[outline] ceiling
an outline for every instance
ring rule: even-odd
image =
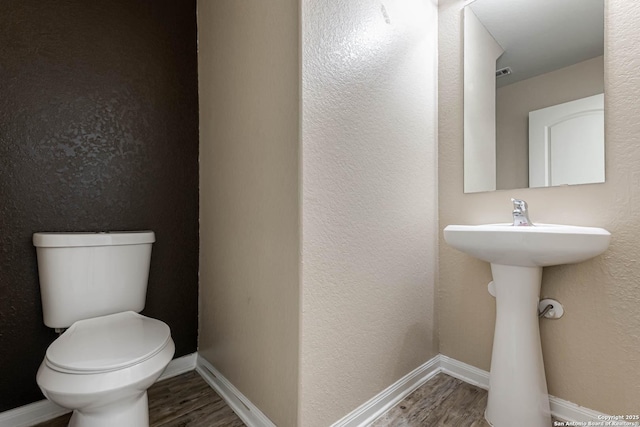
[[[477,0],[469,5],[474,13],[505,51],[497,62],[497,69],[509,66],[514,73],[497,79],[497,87],[509,84],[602,55],[604,51],[604,0]]]

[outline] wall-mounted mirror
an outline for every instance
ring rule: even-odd
[[[475,0],[464,9],[464,189],[465,193],[495,190],[604,182],[604,0]]]

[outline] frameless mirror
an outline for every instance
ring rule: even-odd
[[[464,9],[464,189],[465,193],[506,189],[604,182],[604,0],[476,0]]]

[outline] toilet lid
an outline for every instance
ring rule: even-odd
[[[166,346],[170,339],[170,328],[161,321],[143,316],[131,311],[77,321],[55,341],[48,348],[46,354],[46,362],[53,369],[65,372],[90,373],[104,372],[122,369],[139,363],[154,356]]]

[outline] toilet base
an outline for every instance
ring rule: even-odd
[[[49,366],[46,357],[40,367],[35,378],[46,398],[60,406],[74,410],[69,427],[149,427],[147,390],[160,376],[173,357],[175,349],[174,341],[170,339],[166,346],[154,356],[135,365],[120,370],[89,374],[76,374],[56,371]]]
[[[120,401],[114,402],[106,406],[95,408],[88,408],[81,410],[75,410],[69,423],[69,427],[149,427],[148,404],[147,392],[146,391],[137,396],[130,397],[125,401]]]

